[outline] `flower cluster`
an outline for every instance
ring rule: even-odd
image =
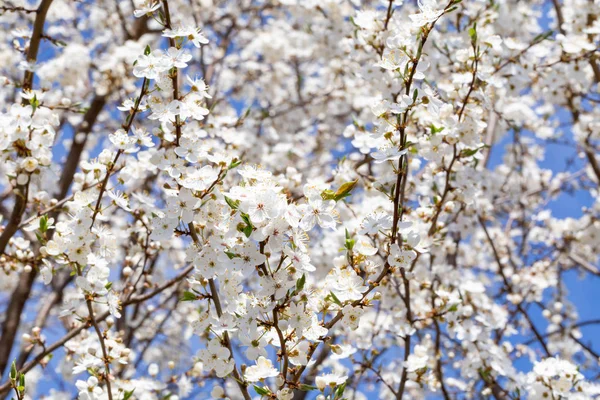
[[[598,42],[600,38],[600,3],[585,0],[533,1],[420,0],[416,1],[258,1],[118,0],[111,9],[93,2],[40,0],[34,9],[25,2],[0,6],[0,58],[6,61],[0,79],[0,218],[0,301],[6,317],[0,317],[0,396],[13,392],[17,399],[71,399],[99,400],[216,398],[253,399],[476,398],[593,398],[600,394],[597,344],[584,328],[598,323],[572,294],[574,275],[599,277],[600,231],[600,118]],[[561,207],[568,192],[585,207]]]

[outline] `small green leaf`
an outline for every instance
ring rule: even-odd
[[[43,233],[45,233],[48,229],[48,219],[47,215],[43,215],[40,219],[39,224],[39,230]]]
[[[224,196],[226,202],[230,207],[231,208],[235,210],[238,209],[240,202],[239,200],[234,200],[226,196]]]
[[[435,134],[443,131],[444,129],[444,127],[438,127],[440,128],[435,127],[432,123],[430,126],[431,133],[435,135]]]
[[[15,381],[17,378],[17,372],[16,363],[14,360],[11,365],[11,368],[9,376],[11,380]]]
[[[242,219],[245,223],[246,225],[242,228],[239,230],[242,232],[248,237],[252,234],[254,227],[252,223],[248,214],[242,213],[240,215]]]
[[[533,39],[533,43],[537,43],[547,39],[548,38],[554,33],[552,30],[549,30],[549,31],[542,33],[538,35]]]
[[[39,105],[39,101],[37,98],[37,94],[34,94],[33,98],[30,99],[29,102],[33,109],[33,113],[37,109]]]
[[[334,201],[338,201],[346,197],[350,196],[350,192],[355,188],[358,182],[358,178],[353,181],[347,182],[341,185],[339,189],[335,192],[335,196]]]
[[[232,252],[227,251],[223,252],[228,256],[229,259],[232,259],[236,257],[236,254]]]
[[[476,154],[482,148],[478,148],[474,149],[465,149],[461,151],[461,156],[466,157],[470,157]]]
[[[316,387],[311,385],[305,384],[300,384],[298,388],[302,391],[308,391],[315,390],[318,388]]]
[[[147,45],[144,51],[144,55],[146,55],[146,56],[150,54],[151,53],[151,49],[149,45]]]
[[[181,297],[180,301],[194,301],[198,299],[198,296],[192,292],[186,291],[183,294],[182,299]]]
[[[335,303],[340,306],[342,306],[342,304],[341,302],[337,297],[332,291],[330,291],[330,295],[334,303]]]
[[[267,388],[260,387],[256,385],[254,385],[254,390],[255,388],[256,393],[262,396],[267,396],[271,393],[269,389]]]
[[[468,33],[471,39],[471,41],[473,44],[477,42],[477,28],[475,23],[473,26],[473,27],[468,30]]]
[[[296,293],[300,293],[303,289],[305,285],[306,279],[305,274],[303,274],[301,278],[297,280],[296,285]]]
[[[252,226],[248,225],[241,231],[245,234],[245,235],[248,239],[252,233],[253,229]]]
[[[348,250],[352,250],[354,245],[355,245],[355,240],[353,239],[346,239],[344,247]]]
[[[234,160],[229,164],[228,169],[230,170],[238,166],[243,162],[240,160]]]
[[[135,388],[130,391],[125,391],[124,394],[123,400],[129,400],[132,396],[135,390]]]
[[[334,200],[335,198],[335,192],[331,191],[333,190],[325,189],[321,194],[322,199],[325,200]]]
[[[341,399],[342,397],[346,386],[346,382],[345,381],[342,385],[338,386],[338,387],[335,393],[335,399]]]

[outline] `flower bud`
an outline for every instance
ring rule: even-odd
[[[153,377],[155,377],[159,372],[159,368],[157,364],[155,363],[153,363],[149,365],[148,370],[148,374]]]

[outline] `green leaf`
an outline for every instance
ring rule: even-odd
[[[133,390],[129,391],[125,391],[124,394],[123,400],[129,400],[132,396],[135,390],[135,387]]]
[[[228,256],[229,259],[232,259],[236,257],[236,254],[232,252],[227,251],[223,252]]]
[[[39,224],[39,230],[43,233],[45,233],[48,229],[48,219],[47,215],[43,215],[40,219]]]
[[[39,101],[37,98],[37,94],[34,94],[33,98],[30,99],[29,102],[33,109],[33,113],[37,109],[39,105]]]
[[[331,191],[333,190],[325,189],[321,194],[322,199],[325,200],[334,200],[335,198],[335,192]]]
[[[488,381],[491,375],[490,371],[486,369],[480,368],[479,371],[480,375],[485,382],[489,382]]]
[[[248,225],[252,225],[249,215],[245,213],[241,213],[240,215],[243,221]]]
[[[547,39],[554,33],[552,30],[550,30],[548,31],[538,35],[533,39],[533,43],[537,43]]]
[[[481,150],[481,146],[480,148],[472,149],[465,149],[461,151],[461,156],[466,157],[470,157],[474,155],[480,150]]]
[[[335,303],[340,306],[342,306],[342,304],[341,302],[337,297],[332,291],[330,291],[330,295],[334,303]]]
[[[230,170],[240,165],[243,162],[240,160],[234,160],[236,161],[232,161],[228,167],[229,171]]]
[[[302,277],[297,280],[296,285],[296,293],[300,293],[303,289],[305,285],[306,279],[305,274],[303,274]]]
[[[231,208],[235,210],[238,209],[240,202],[239,200],[234,200],[226,196],[224,196],[226,202],[230,207]]]
[[[109,290],[110,290],[113,284],[114,283],[109,281],[105,286],[106,289]]]
[[[198,299],[198,296],[192,292],[186,291],[183,294],[182,299],[181,297],[180,301],[194,301]]]
[[[253,385],[254,389],[255,389],[256,393],[262,396],[266,396],[270,395],[271,391],[267,388],[263,388],[256,385]]]
[[[245,213],[241,213],[240,215],[242,219],[246,225],[242,228],[239,230],[242,232],[248,237],[252,234],[254,227],[251,222],[250,219],[249,215]]]
[[[346,382],[345,381],[342,385],[338,386],[338,387],[335,393],[335,399],[341,399],[342,397],[346,386]]]
[[[435,127],[432,123],[430,126],[431,133],[435,135],[435,134],[443,131],[444,129],[444,127],[438,127],[440,128]]]
[[[144,55],[149,55],[151,53],[151,49],[149,45],[147,45],[144,51]]]
[[[13,359],[13,362],[12,362],[9,376],[11,380],[15,381],[17,378],[17,372],[16,363]]]
[[[315,386],[314,386],[306,384],[300,384],[298,388],[302,391],[309,391],[319,389]]]
[[[472,28],[469,28],[468,33],[471,39],[471,41],[473,44],[477,42],[477,29],[476,24],[475,22]]]
[[[354,189],[358,182],[358,179],[342,184],[338,190],[334,192],[328,189],[324,190],[321,194],[322,200],[332,200],[339,201],[346,197],[350,196],[350,192]]]
[[[355,243],[355,240],[353,239],[347,239],[345,242],[345,248],[348,250],[352,250]]]
[[[335,196],[334,201],[338,201],[346,197],[350,196],[350,192],[355,188],[358,182],[358,178],[353,181],[347,182],[341,185],[339,189],[335,192]]]
[[[248,239],[252,233],[253,229],[251,225],[247,225],[242,231],[245,235]]]

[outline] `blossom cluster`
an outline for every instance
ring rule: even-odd
[[[40,0],[34,9],[25,1],[0,6],[0,58],[6,61],[0,81],[0,184],[2,188],[0,242],[0,304],[5,312],[0,333],[0,394],[26,399],[144,400],[202,398],[328,399],[479,398],[593,398],[600,395],[598,345],[583,334],[599,320],[581,318],[569,293],[572,271],[597,279],[600,248],[599,84],[600,3],[581,0],[520,2],[516,0],[252,1],[122,0],[111,6],[62,0]],[[588,196],[586,206],[564,218],[557,214],[551,203],[569,193]],[[552,143],[574,151],[563,171],[547,164]]]

